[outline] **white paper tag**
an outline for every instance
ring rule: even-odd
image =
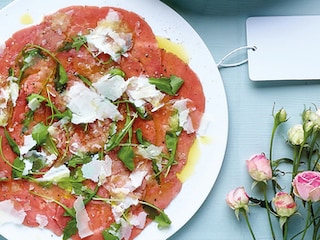
[[[316,15],[310,16],[280,16],[252,17],[248,18],[246,23],[247,31],[247,46],[256,46],[256,51],[248,51],[248,58],[249,78],[254,81],[275,80],[303,80],[320,79],[320,16]]]

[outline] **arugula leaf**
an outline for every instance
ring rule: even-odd
[[[157,223],[158,223],[158,228],[167,228],[171,225],[171,221],[167,214],[163,213],[165,212],[160,212],[160,214],[155,217],[154,221]]]
[[[146,110],[144,106],[136,107],[134,103],[131,103],[132,107],[134,107],[140,118],[144,119],[145,120],[152,120],[152,118],[151,114],[147,111]]]
[[[34,117],[34,111],[30,110],[24,114],[26,115],[25,116],[22,122],[23,124],[22,133],[25,133],[28,129],[31,122],[33,121]]]
[[[74,218],[72,218],[67,224],[63,231],[63,240],[65,240],[72,239],[70,238],[74,235],[78,232],[77,223],[76,219]]]
[[[132,146],[130,146],[124,145],[126,146],[122,146],[117,154],[119,158],[125,165],[130,171],[133,171],[135,166],[134,163],[134,152]]]
[[[168,78],[169,77],[152,78],[148,78],[150,83],[155,85],[159,90],[173,96],[174,95],[177,93],[184,82],[181,78],[174,75],[172,75]]]
[[[84,155],[78,156],[80,155],[75,155],[69,160],[68,161],[68,166],[71,167],[77,167],[75,166],[80,165],[88,163],[92,160],[92,157],[88,155]]]
[[[27,44],[25,48],[29,48],[28,51],[33,51],[38,52],[40,53],[42,57],[42,52],[43,52],[50,56],[57,64],[56,70],[55,77],[54,81],[56,90],[61,93],[64,89],[65,90],[68,79],[67,73],[65,69],[58,58],[49,50],[45,48],[38,45],[32,44]]]
[[[32,138],[36,141],[37,145],[41,146],[42,145],[45,143],[46,143],[48,135],[49,135],[48,131],[48,127],[46,126],[41,122],[34,126],[32,130]]]
[[[181,128],[177,131],[173,130],[171,131],[167,131],[165,137],[165,143],[168,150],[170,154],[168,161],[166,165],[162,170],[167,169],[166,175],[168,174],[172,165],[176,163],[176,162],[175,158],[178,144],[179,138],[179,136],[181,132]]]
[[[118,132],[113,135],[112,136],[109,140],[107,144],[106,151],[110,151],[114,149],[115,147],[119,146],[120,143],[127,133],[130,131],[134,121],[137,117],[137,114],[135,114],[131,120],[127,122],[126,123],[123,129],[120,129],[122,130]]]
[[[109,70],[108,73],[112,76],[118,75],[124,78],[125,78],[126,75],[121,69],[117,68],[113,68]]]
[[[19,179],[23,178],[23,171],[25,167],[25,163],[18,157],[14,160],[13,165],[14,167],[12,169],[12,178],[15,179]]]
[[[89,87],[93,86],[92,85],[92,83],[89,79],[82,75],[78,74],[75,75],[84,83]]]
[[[67,73],[65,69],[62,65],[63,64],[58,63],[54,81],[55,85],[55,89],[60,93],[64,91],[66,89],[67,81],[68,83],[68,78]]]
[[[152,204],[148,202],[143,201],[139,201],[143,206],[144,211],[147,213],[149,218],[152,219],[157,223],[158,223],[158,228],[168,228],[171,224],[172,223],[170,219],[167,214],[163,210]]]
[[[18,78],[18,82],[19,84],[27,68],[31,67],[34,63],[35,59],[40,57],[43,58],[45,57],[42,55],[40,50],[36,48],[31,48],[33,49],[27,49],[23,50],[21,54],[22,54],[22,60],[20,64],[20,73]]]
[[[104,230],[103,231],[102,233],[104,240],[120,240],[118,236],[116,236],[117,232],[120,230],[121,224],[115,223],[114,223],[110,225],[110,227]]]
[[[140,128],[136,130],[136,136],[137,140],[139,143],[140,144],[145,146],[149,146],[151,143],[147,141],[143,138],[142,131]]]
[[[44,156],[35,151],[32,151],[25,155],[23,160],[27,160],[32,163],[32,173],[36,173],[37,172],[46,166],[45,161],[46,163],[46,160]]]
[[[59,152],[55,144],[48,131],[48,126],[45,125],[41,122],[34,126],[32,130],[32,137],[36,142],[38,146],[44,146],[48,152],[49,152],[52,154],[59,155]]]
[[[15,154],[20,155],[20,150],[18,145],[10,135],[6,129],[4,129],[4,133],[7,140],[10,146],[14,153],[17,153]]]
[[[72,41],[65,42],[64,44],[58,51],[62,52],[63,51],[68,51],[72,49],[76,49],[76,51],[80,51],[79,50],[83,45],[87,43],[87,40],[85,36],[78,35],[74,37],[72,37]]]

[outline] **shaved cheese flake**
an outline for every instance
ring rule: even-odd
[[[14,208],[14,204],[9,200],[5,200],[0,202],[0,225],[2,225],[6,223],[17,224],[19,225],[22,224],[27,214],[22,210],[17,210]]]
[[[101,53],[108,54],[115,62],[119,62],[122,55],[127,56],[126,53],[132,46],[132,33],[119,32],[119,29],[113,29],[119,22],[119,17],[117,12],[110,10],[106,18],[98,22],[97,27],[90,32],[90,34],[86,35],[87,42],[90,50],[93,51],[98,51],[97,56]]]
[[[144,212],[141,212],[137,215],[130,215],[128,216],[128,220],[130,223],[132,225],[140,229],[143,229],[145,225],[146,221],[147,213],[143,211]]]
[[[0,108],[4,109],[5,108],[6,108],[9,101],[11,101],[13,106],[16,106],[16,102],[19,94],[19,85],[16,83],[17,79],[16,77],[8,77],[7,80],[9,83],[10,84],[6,87],[0,89]]]
[[[129,224],[131,223],[128,223],[125,219],[121,218],[120,222],[121,226],[120,231],[120,239],[129,240],[131,235],[132,229],[132,225]]]
[[[153,111],[155,111],[159,108],[163,106],[162,99],[164,98],[165,94],[161,93],[161,91],[157,90],[155,86],[155,85],[149,83],[149,81],[147,77],[142,76],[138,77],[132,77],[126,81],[129,83],[126,92],[129,97],[129,101],[133,102],[137,108],[142,106],[147,102],[151,103],[153,107]]]
[[[108,100],[94,91],[88,88],[81,82],[77,82],[66,92],[67,102],[67,107],[71,110],[72,114],[72,118],[71,122],[75,124],[87,123],[91,123],[97,120],[103,120],[109,118],[113,120],[122,120],[123,117],[118,110],[117,107]]]
[[[25,154],[35,146],[36,146],[36,141],[33,139],[31,134],[29,135],[24,135],[24,145],[19,147],[20,153],[21,156]]]
[[[112,162],[111,158],[107,155],[106,154],[105,160],[100,160],[94,159],[90,162],[82,166],[82,170],[83,176],[84,177],[98,183],[99,186],[103,185],[106,181],[106,177],[111,176],[112,170]]]
[[[48,220],[47,216],[39,214],[36,215],[36,220],[39,225],[38,227],[43,228],[47,226],[48,224]]]
[[[119,75],[115,75],[107,74],[99,79],[98,81],[92,84],[92,85],[96,90],[97,92],[112,101],[114,101],[121,97],[125,90],[127,85],[124,79],[124,78]]]
[[[88,236],[93,235],[93,231],[90,228],[88,222],[89,224],[90,219],[84,205],[83,198],[80,196],[78,196],[73,205],[74,208],[76,212],[76,218],[78,233],[80,237],[80,238],[84,238]]]
[[[187,102],[192,100],[186,99],[179,99],[181,100],[176,100],[173,105],[173,109],[174,108],[178,110],[179,118],[179,126],[183,128],[188,134],[192,133],[195,131],[193,126],[192,121],[189,114],[190,113],[190,109],[187,106]]]
[[[144,147],[138,146],[137,154],[138,154],[145,158],[149,159],[153,159],[158,158],[161,153],[162,153],[163,147],[161,146],[159,147],[152,144],[148,145],[150,146]]]
[[[131,192],[132,191],[136,189],[141,186],[142,183],[144,179],[148,172],[146,171],[135,171],[131,173],[129,177],[131,181],[130,180],[130,185],[132,185],[128,187],[131,188]]]
[[[22,174],[24,176],[28,175],[30,170],[32,170],[33,164],[30,160],[26,159],[23,159],[24,164],[25,166],[23,171]]]
[[[14,108],[16,106],[16,102],[18,98],[19,94],[19,86],[17,82],[18,80],[18,78],[12,76],[8,77],[9,85],[9,87],[10,99],[13,105]]]
[[[130,207],[132,206],[136,206],[139,202],[138,198],[137,197],[127,196],[121,201],[119,201],[112,205],[112,211],[114,218],[117,224],[118,223],[119,223],[121,218],[126,210]],[[117,198],[116,198],[114,199],[121,200]]]
[[[37,181],[47,181],[58,182],[60,179],[69,177],[70,175],[70,171],[66,165],[63,164],[58,167],[52,167],[44,174],[42,178],[38,178]]]
[[[41,104],[39,100],[40,99],[34,98],[32,98],[28,103],[27,107],[28,106],[30,110],[34,111],[39,108]]]

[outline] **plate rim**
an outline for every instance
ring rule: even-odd
[[[205,61],[207,65],[202,69],[208,73],[212,72],[213,77],[210,79],[210,82],[204,82],[199,78],[204,87],[216,87],[219,91],[214,92],[218,95],[211,97],[206,95],[210,93],[209,89],[204,89],[205,95],[206,99],[205,116],[209,122],[204,123],[210,130],[213,126],[219,133],[220,140],[212,139],[215,143],[216,148],[220,148],[218,160],[215,164],[215,168],[211,177],[197,199],[198,203],[189,210],[189,216],[184,218],[182,221],[173,222],[169,229],[161,230],[157,230],[160,234],[160,239],[166,239],[172,236],[180,230],[197,212],[206,200],[212,190],[220,172],[224,159],[227,146],[229,127],[228,104],[225,89],[222,78],[211,53],[204,42],[196,31],[185,19],[169,6],[159,0],[132,0],[129,2],[125,0],[71,0],[63,2],[63,0],[56,0],[45,4],[49,9],[51,5],[58,6],[56,9],[49,10],[41,16],[36,16],[38,17],[32,25],[39,23],[44,16],[52,13],[61,8],[59,4],[65,4],[65,6],[80,5],[95,5],[102,6],[106,5],[110,6],[123,8],[137,13],[144,18],[154,31],[156,35],[159,34],[166,35],[166,33],[171,36],[160,36],[163,37],[168,37],[186,46],[187,44],[187,52],[189,49],[190,41],[194,41],[204,54]],[[149,15],[145,10],[135,10],[138,4],[133,3],[143,3],[145,9],[151,8],[159,8],[172,18],[174,18],[185,31],[192,34],[192,39],[178,39],[186,33],[181,31],[173,36],[169,34],[178,28],[178,26],[173,26],[168,29],[155,29],[155,25]],[[38,0],[28,0],[28,9],[22,10],[20,4],[25,2],[22,0],[14,0],[0,10],[0,19],[4,17],[18,19],[25,13],[30,13],[33,18],[32,8],[33,4],[40,4]],[[194,169],[194,173],[187,181],[183,183],[181,191],[168,207],[164,210],[169,212],[169,218],[171,211],[175,204],[183,200],[184,195],[181,194],[189,187],[194,187],[192,180],[199,170],[198,168],[199,161]],[[148,234],[154,234],[152,230],[157,228],[155,223],[151,223],[138,235],[136,239],[142,239]],[[198,69],[198,57],[191,53],[189,66],[193,69]],[[28,27],[28,25],[24,25],[17,21],[13,24],[16,24],[9,37],[4,37],[4,39],[0,39],[0,43],[6,40],[18,29]],[[211,108],[213,104],[213,110],[218,111],[219,116],[211,115]],[[202,150],[207,151],[208,146],[201,144]],[[9,15],[13,10],[14,14],[9,16]],[[218,127],[211,125],[217,123]],[[16,6],[20,6],[20,9],[17,10]],[[223,109],[219,109],[222,104]],[[0,226],[0,235],[1,231],[2,226]],[[127,4],[124,8],[123,4]]]

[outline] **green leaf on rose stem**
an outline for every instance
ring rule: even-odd
[[[278,167],[281,163],[286,163],[293,164],[293,159],[289,158],[279,158],[281,159],[273,160],[273,166],[274,168]]]
[[[6,129],[5,127],[4,132],[5,136],[10,146],[14,153],[17,153],[15,154],[20,155],[20,150],[18,145],[10,135]]]
[[[128,146],[126,145],[121,147],[118,153],[118,156],[119,158],[130,171],[133,171],[135,166],[134,163],[134,152],[132,146]]]
[[[149,82],[152,84],[153,84],[161,91],[166,93],[170,95],[174,95],[177,93],[184,82],[181,78],[174,75],[169,76],[171,77],[152,78],[149,78]]]
[[[286,222],[288,218],[286,217],[284,217],[280,216],[279,219],[280,228],[283,229],[283,227]]]

